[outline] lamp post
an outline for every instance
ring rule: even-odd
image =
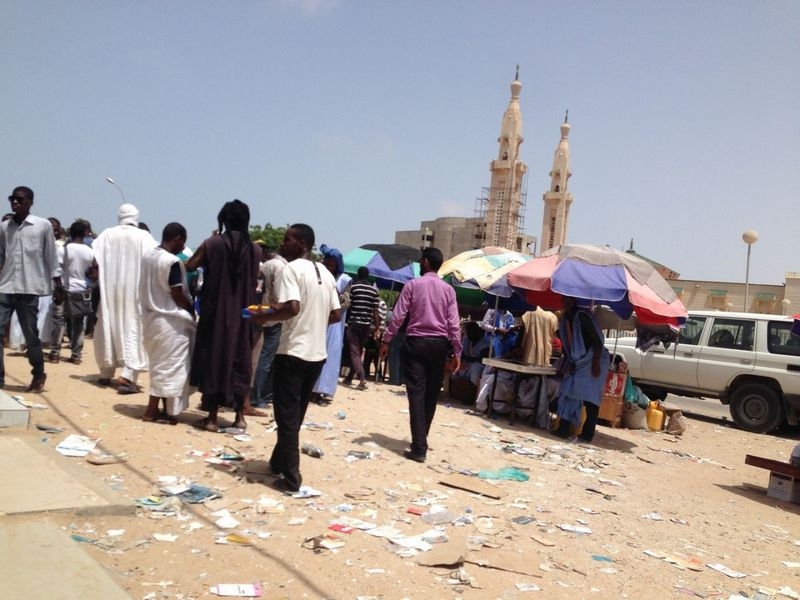
[[[113,185],[118,191],[123,199],[123,203],[127,203],[126,197],[125,196],[122,190],[119,185],[115,182],[115,180],[110,177],[106,177],[106,181]]]
[[[752,244],[754,244],[758,239],[758,234],[755,230],[750,229],[743,231],[742,239],[747,246],[746,277],[745,284],[744,307],[744,312],[747,312],[749,291],[749,279],[750,257]]]
[[[781,301],[782,307],[782,315],[786,315],[790,305],[791,305],[791,301],[789,299],[785,298]]]

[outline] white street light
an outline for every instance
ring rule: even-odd
[[[758,239],[758,234],[755,230],[749,229],[743,232],[742,239],[747,245],[746,279],[745,284],[744,307],[744,312],[747,312],[748,307],[749,285],[749,279],[750,257],[752,244],[754,244]]]
[[[789,299],[785,298],[781,301],[782,307],[782,315],[786,315],[790,305],[791,305],[791,301]]]
[[[106,177],[106,181],[113,185],[118,191],[123,199],[123,203],[127,203],[126,197],[125,196],[122,190],[118,184],[110,177]]]

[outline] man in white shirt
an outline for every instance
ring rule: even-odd
[[[281,336],[282,322],[266,322],[263,327],[263,340],[254,376],[251,404],[256,408],[264,407],[273,400],[274,377],[270,379],[270,374]],[[261,265],[260,270],[263,278],[264,292],[263,303],[270,305],[278,304],[277,285],[282,271],[287,264],[287,260],[278,253],[272,252],[270,258]]]
[[[69,321],[69,334],[71,355],[69,361],[74,364],[81,364],[84,341],[85,318],[91,313],[91,298],[92,292],[87,279],[87,271],[92,265],[94,258],[93,250],[83,242],[86,232],[86,223],[82,220],[78,220],[70,226],[68,243],[58,249],[63,270],[62,278],[66,292],[64,315]],[[54,327],[49,356],[50,362],[58,362],[60,358],[60,348],[65,326],[64,319],[58,319]]]
[[[283,475],[274,485],[283,492],[297,492],[302,482],[299,466],[299,431],[305,416],[312,391],[327,356],[326,341],[327,326],[341,319],[340,303],[332,274],[325,267],[308,259],[315,242],[313,228],[304,224],[294,224],[286,231],[280,254],[290,262],[282,271],[278,286],[278,302],[273,313],[265,318],[271,321],[282,321],[281,337],[274,363],[274,414],[277,427],[277,441],[270,459],[270,467],[273,473]]]

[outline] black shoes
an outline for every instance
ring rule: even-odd
[[[420,463],[425,463],[426,459],[426,456],[421,454],[416,454],[408,450],[404,451],[403,455],[406,459],[414,461]]]
[[[45,384],[47,377],[46,373],[35,377],[34,377],[30,385],[27,390],[30,393],[41,393],[44,389]]]

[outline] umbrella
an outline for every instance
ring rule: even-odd
[[[571,244],[554,247],[507,274],[510,286],[524,292],[526,300],[530,303],[553,309],[562,307],[562,296],[569,296],[606,305],[622,318],[627,319],[635,310],[638,322],[643,325],[666,324],[679,325],[685,322],[687,315],[686,309],[672,288],[650,263],[628,253],[618,251],[608,246]]]
[[[343,257],[346,273],[356,275],[359,267],[365,266],[370,270],[370,275],[383,282],[405,283],[420,275],[418,259],[421,257],[419,249],[399,244],[366,244],[347,253]]]
[[[453,280],[464,287],[478,288],[488,293],[498,296],[509,297],[514,291],[507,283],[506,276],[509,272],[524,264],[532,258],[530,255],[514,251],[501,247],[488,246],[483,248],[465,251],[449,259],[443,263],[438,272],[440,278],[451,274]]]

